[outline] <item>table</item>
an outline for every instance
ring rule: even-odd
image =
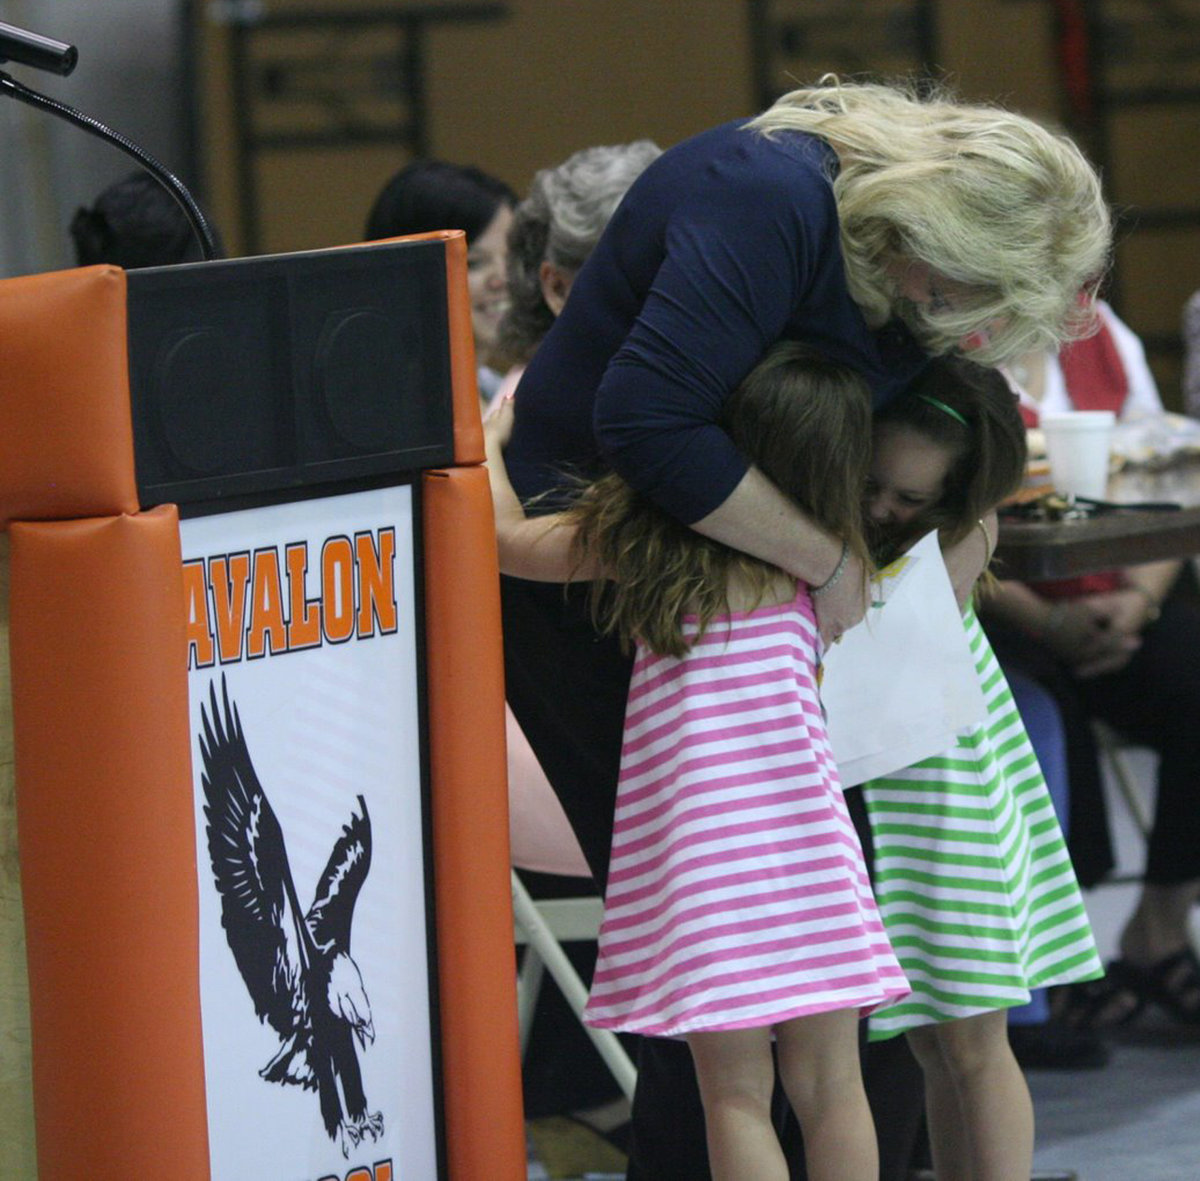
[[[1118,567],[1200,554],[1200,462],[1190,461],[1159,472],[1134,471],[1119,473],[1110,479],[1107,499],[1119,503],[1172,501],[1182,506],[1179,510],[1119,511],[1081,520],[1050,522],[1002,521],[996,553],[998,561],[994,569],[998,577],[1031,580],[1062,578]]]

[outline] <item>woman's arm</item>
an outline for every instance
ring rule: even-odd
[[[774,564],[790,575],[820,589],[840,567],[843,549],[841,540],[822,530],[757,469],[751,467],[724,502],[691,526],[701,534]],[[868,584],[861,562],[851,554],[837,579],[814,599],[819,630],[825,644],[832,643],[864,617],[868,606]]]
[[[1131,587],[1136,588],[1146,601],[1148,619],[1157,617],[1157,612],[1169,594],[1183,569],[1183,562],[1177,559],[1125,568],[1125,575]]]
[[[502,452],[511,434],[513,418],[512,398],[507,398],[491,412],[484,422],[485,453],[497,535],[500,571],[505,574],[534,581],[563,582],[592,579],[597,576],[588,566],[580,563],[574,552],[575,530],[563,523],[563,514],[557,514],[528,518],[509,480]]]
[[[687,170],[669,195],[670,210],[662,232],[663,254],[633,326],[607,368],[597,392],[594,423],[600,453],[629,484],[698,532],[770,563],[810,585],[820,586],[841,566],[842,541],[821,530],[739,454],[721,423],[726,398],[811,300],[813,320],[854,347],[863,328],[840,279],[837,214],[826,172],[828,149],[818,144],[785,146],[739,132],[717,166]],[[858,622],[867,610],[866,582],[861,563],[851,559],[817,603],[818,626],[827,643]]]

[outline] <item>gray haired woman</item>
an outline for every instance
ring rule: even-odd
[[[525,366],[560,312],[575,279],[629,186],[662,151],[654,142],[644,139],[626,144],[595,146],[576,152],[557,166],[536,173],[528,196],[518,205],[508,235],[507,278],[510,304],[498,331],[496,353],[506,367]]]

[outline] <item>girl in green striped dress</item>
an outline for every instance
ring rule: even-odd
[[[927,1115],[936,1176],[977,1181],[1028,1181],[1033,1156],[1033,1118],[1029,1092],[1007,1040],[1007,1008],[1028,1002],[1031,988],[1093,978],[1103,973],[1077,883],[1040,769],[1002,673],[968,601],[962,616],[987,704],[987,721],[959,735],[953,749],[863,785],[875,844],[875,889],[889,938],[913,989],[910,996],[870,1017],[872,1040],[905,1033],[925,1075]],[[934,528],[951,544],[977,530],[990,555],[996,527],[994,507],[1019,486],[1025,463],[1025,435],[1014,397],[1001,374],[960,359],[933,362],[911,390],[877,413],[866,511],[877,555],[886,560]]]

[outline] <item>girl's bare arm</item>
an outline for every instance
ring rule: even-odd
[[[564,523],[563,513],[528,518],[509,480],[502,452],[511,435],[513,415],[512,400],[506,399],[504,403],[494,408],[484,422],[485,449],[498,543],[500,571],[505,574],[534,581],[561,582],[592,580],[598,576],[590,564],[581,564],[575,552],[575,529]]]
[[[955,545],[943,548],[943,556],[955,593],[960,610],[964,609],[978,580],[986,570],[996,546],[999,524],[997,513],[993,509],[980,522],[982,528],[973,529],[967,536]]]

